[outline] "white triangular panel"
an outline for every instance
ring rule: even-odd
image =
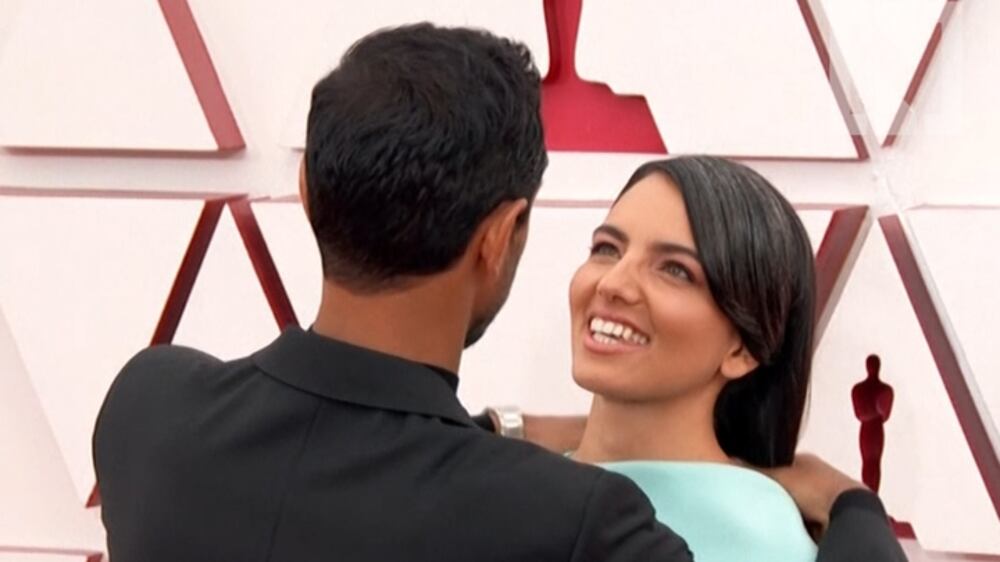
[[[483,28],[504,37],[508,37],[524,42],[530,49],[542,76],[546,75],[549,62],[545,16],[542,0],[380,0],[373,2],[361,3],[350,0],[329,1],[329,24],[322,38],[317,38],[313,52],[323,54],[321,58],[314,59],[305,70],[301,92],[294,103],[283,137],[283,144],[290,147],[303,148],[311,90],[314,83],[335,67],[344,53],[355,41],[378,29],[425,21],[445,26],[465,26]]]
[[[873,193],[877,193],[879,177],[872,173],[871,165],[837,162],[820,162],[794,163],[778,160],[737,160],[737,162],[748,166],[763,176],[794,204],[808,204],[840,207],[849,204],[870,204]],[[538,196],[539,200],[588,201],[610,201],[615,199],[627,181],[639,166],[650,161],[674,157],[661,154],[577,152],[549,151],[549,161]]]
[[[1000,26],[1000,1],[959,1],[955,3],[955,12],[942,38],[933,64],[929,68],[919,94],[892,150],[896,156],[889,161],[891,184],[907,187],[913,204],[1000,204],[1000,190],[996,189],[996,147],[1000,145],[1000,83],[997,65],[1000,55],[1000,45],[996,33]]]
[[[104,0],[100,2],[80,2],[73,0],[30,0],[22,3],[0,55],[0,145],[14,147],[92,149],[217,151],[218,147],[158,2],[150,0]]]
[[[867,116],[879,140],[884,141],[888,134],[947,1],[943,0],[823,0],[822,5],[841,53],[846,62],[855,86],[863,101]]]
[[[0,548],[0,562],[87,562],[87,556],[76,554],[52,554],[20,551],[16,552],[5,552]]]
[[[992,557],[981,557],[979,558],[958,553],[929,552],[920,546],[919,541],[910,539],[900,539],[900,543],[905,554],[908,562],[968,562],[972,560],[990,561],[995,559]]]
[[[906,293],[880,228],[870,230],[814,358],[811,403],[800,449],[816,452],[856,478],[860,478],[859,422],[854,415],[851,399],[852,386],[866,378],[865,359],[870,354],[878,354],[882,361],[881,378],[895,389],[895,402],[886,427],[880,493],[892,517],[912,524],[924,550],[1000,554],[1000,524],[997,517]]]
[[[307,327],[314,321],[319,308],[323,276],[321,263],[316,241],[302,206],[299,202],[265,202],[253,203],[253,210],[283,284],[291,302],[300,325]]]
[[[13,23],[16,19],[16,16],[19,11],[21,3],[26,0],[8,0],[0,3],[0,54],[2,52]]]
[[[673,153],[706,153],[745,156],[857,158],[857,151],[797,2],[782,0],[735,2],[672,0],[641,0],[623,3],[612,0],[588,0],[583,7],[575,66],[584,79],[607,83],[615,92],[644,95],[667,147]]]
[[[1000,238],[1000,209],[923,209],[906,212],[906,217],[914,237],[916,246],[923,258],[947,318],[956,337],[969,370],[968,376],[973,384],[973,390],[986,409],[993,436],[1000,434],[1000,357],[997,353],[996,335],[989,324],[989,319],[1000,318],[1000,298],[997,281],[1000,276],[1000,256],[995,247]]]
[[[549,160],[538,195],[539,200],[578,201],[612,201],[616,198],[628,179],[638,167],[649,161],[665,157],[661,154],[611,153],[549,151]]]
[[[77,554],[53,554],[29,552],[17,551],[19,552],[5,552],[0,549],[0,562],[86,562],[88,557]]]
[[[527,411],[557,414],[586,413],[590,404],[590,395],[575,384],[572,378],[568,293],[571,277],[587,258],[593,231],[607,216],[607,209],[579,209],[535,208],[532,212],[530,233],[513,288],[507,303],[481,341],[468,350],[462,360],[459,394],[469,411],[477,412],[487,405],[510,403],[519,405]]]
[[[834,212],[832,209],[801,209],[797,211],[799,217],[802,222],[809,237],[814,254],[816,255],[830,225]]]
[[[0,561],[15,554],[3,554],[3,549],[40,547],[94,551],[103,551],[103,531],[95,513],[85,508],[67,471],[57,442],[33,387],[3,314],[0,309],[0,460],[0,498]]]
[[[222,214],[172,343],[196,348],[226,360],[246,356],[278,337],[279,330],[231,214],[226,210]]]
[[[57,197],[0,197],[0,303],[61,449],[82,504],[91,493],[94,483],[89,440],[97,413],[110,382],[128,359],[150,342],[203,205],[199,200],[110,199]]]

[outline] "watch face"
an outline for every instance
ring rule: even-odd
[[[522,438],[523,436],[523,423],[520,415],[505,414],[502,419],[501,430],[503,435],[511,437]]]
[[[523,417],[519,408],[511,406],[490,407],[498,423],[498,432],[501,436],[516,438],[523,438]]]

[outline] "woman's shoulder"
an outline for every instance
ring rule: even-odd
[[[626,461],[602,464],[604,468],[621,474],[633,480],[650,498],[659,519],[687,539],[699,560],[724,560],[735,555],[742,560],[815,560],[816,548],[806,531],[794,501],[781,486],[766,476],[751,469],[721,463],[658,461]]]
[[[734,497],[727,495],[726,492],[737,492],[744,497],[752,496],[770,500],[795,510],[794,501],[778,483],[758,471],[738,465],[713,462],[631,460],[600,464],[603,468],[625,475],[638,482],[647,483],[654,489],[662,489],[700,496],[719,496],[719,499],[727,502],[736,501]]]

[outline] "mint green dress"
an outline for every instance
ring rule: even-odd
[[[752,470],[726,464],[701,462],[623,461],[599,464],[605,469],[622,474],[635,482],[650,499],[656,511],[656,517],[686,540],[696,562],[815,562],[818,549],[805,529],[799,512],[791,497],[773,480]]]

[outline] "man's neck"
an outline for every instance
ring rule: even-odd
[[[321,305],[312,329],[318,334],[358,346],[417,362],[435,366],[457,374],[471,310],[470,297],[445,279],[435,281],[418,281],[404,288],[370,294],[356,293],[329,281],[324,281]]]

